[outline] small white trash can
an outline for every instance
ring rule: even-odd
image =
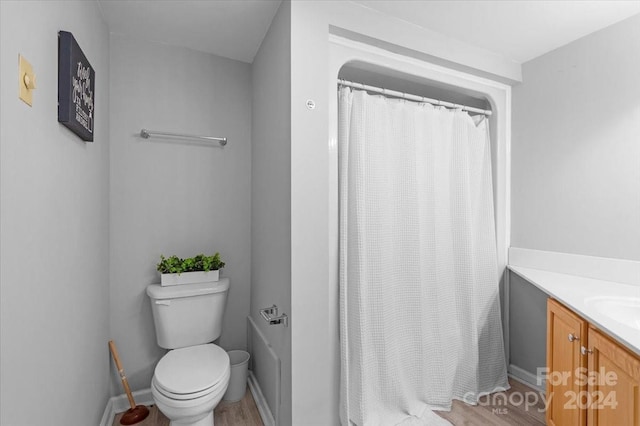
[[[251,355],[247,352],[242,350],[232,350],[227,352],[230,359],[230,377],[228,387],[223,397],[223,401],[234,402],[240,401],[245,396],[248,376],[248,363]]]

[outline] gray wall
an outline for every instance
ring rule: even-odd
[[[510,359],[508,363],[518,367],[536,376],[537,369],[546,366],[546,301],[549,296],[513,272],[509,272],[509,328],[510,335],[509,344]]]
[[[133,389],[149,388],[154,366],[165,351],[157,347],[149,299],[145,292],[146,285],[160,281],[155,268],[161,254],[185,256],[219,251],[227,264],[223,272],[231,281],[220,346],[226,349],[246,349],[246,317],[249,312],[250,287],[251,105],[251,70],[248,64],[183,48],[154,43],[111,34],[111,207],[110,322],[112,338],[116,340]],[[222,136],[228,137],[229,143],[224,149],[216,148],[217,144],[140,139],[136,134],[143,128],[172,132]],[[122,392],[115,373],[112,377],[113,393]]]
[[[614,258],[640,260],[640,124],[640,19],[637,15],[523,64],[523,83],[513,88],[512,165],[512,246],[524,248]],[[510,291],[510,363],[535,375],[537,367],[545,365],[546,295],[511,272]]]
[[[585,37],[524,64],[523,69],[523,84],[513,87],[512,168],[512,246],[524,248],[640,261],[640,142],[640,83],[640,14]]]
[[[0,315],[0,425],[59,425],[73,423],[75,418],[87,425],[98,425],[109,396],[109,354],[107,344],[109,336],[109,186],[109,40],[108,31],[95,2],[49,1],[1,1],[0,6]],[[95,143],[85,143],[57,121],[58,30],[72,31],[95,71]],[[18,100],[18,52],[30,60],[37,77],[33,108]]]
[[[252,68],[253,94],[252,139],[252,207],[251,211],[252,241],[252,251],[251,316],[264,334],[280,359],[282,371],[281,384],[280,425],[291,425],[291,327],[269,326],[260,316],[259,309],[276,304],[283,313],[291,314],[291,107],[290,11],[290,4],[283,1],[254,60]],[[273,388],[273,383],[261,383],[262,390],[266,392]],[[271,407],[274,416],[276,410]]]

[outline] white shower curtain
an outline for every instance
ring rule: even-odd
[[[343,425],[376,426],[449,424],[430,410],[450,410],[452,398],[475,404],[479,396],[495,391],[508,389],[500,313],[488,123],[484,117],[471,117],[466,112],[378,96],[343,87],[339,91],[340,276],[341,354],[341,420]]]

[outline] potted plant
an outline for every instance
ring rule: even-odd
[[[174,255],[166,258],[161,254],[161,261],[157,265],[157,269],[161,274],[161,285],[165,286],[206,282],[213,282],[219,280],[219,270],[225,266],[225,262],[221,260],[220,255],[217,251],[214,255],[210,256],[199,254],[193,257],[183,259]]]

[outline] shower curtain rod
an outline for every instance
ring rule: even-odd
[[[338,79],[338,84],[341,85],[378,93],[382,94],[414,101],[432,104],[438,106],[443,106],[449,108],[460,108],[464,111],[472,112],[482,114],[486,116],[492,116],[492,110],[485,110],[477,108],[429,98],[405,93],[393,90],[381,88],[360,83],[350,81],[342,79]]]

